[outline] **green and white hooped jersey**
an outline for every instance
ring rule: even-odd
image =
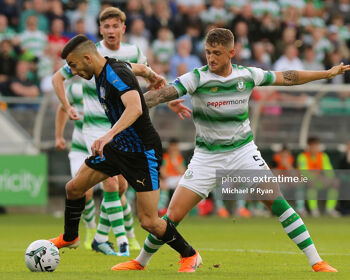
[[[265,71],[259,68],[239,66],[232,64],[232,73],[226,77],[219,76],[209,71],[208,65],[196,69],[181,76],[175,80],[172,84],[176,89],[180,96],[189,92],[193,108],[193,117],[196,129],[196,148],[203,152],[217,153],[235,149],[244,145],[253,140],[253,135],[248,117],[248,102],[254,86],[263,86],[272,84],[275,80],[275,74],[269,71]]]
[[[83,130],[83,87],[82,83],[80,83],[74,82],[69,85],[66,90],[66,94],[67,98],[70,103],[76,110],[80,118],[79,120],[75,121],[74,130],[73,129],[71,151],[76,151],[88,154],[89,153],[85,143],[85,141],[82,130]]]
[[[84,117],[84,130],[103,130],[105,131],[111,128],[111,125],[99,101],[95,81],[95,76],[90,80],[82,79],[83,89]],[[117,51],[114,51],[106,48],[102,40],[96,44],[96,46],[98,51],[102,56],[106,56],[128,62],[134,63],[145,64],[147,63],[146,58],[137,46],[121,42],[120,47]],[[70,68],[66,63],[61,69],[61,73],[65,79],[69,79],[74,77]]]

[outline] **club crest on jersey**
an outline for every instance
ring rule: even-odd
[[[241,81],[238,81],[237,86],[237,90],[240,91],[244,91],[246,88],[246,86],[243,80],[239,80]]]
[[[100,98],[105,100],[106,96],[105,95],[105,90],[101,85],[100,90]]]

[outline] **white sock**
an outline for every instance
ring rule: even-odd
[[[302,250],[307,257],[311,266],[312,266],[317,263],[322,261],[322,260],[317,251],[314,244],[313,244]]]
[[[141,265],[141,266],[146,267],[146,266],[149,262],[151,258],[153,255],[153,253],[149,253],[144,250],[144,249],[143,247],[140,253],[136,259]]]

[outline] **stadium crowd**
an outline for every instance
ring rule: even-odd
[[[204,33],[216,26],[229,28],[234,32],[236,54],[232,63],[282,71],[287,69],[298,70],[316,70],[328,68],[342,61],[346,63],[350,58],[350,0],[309,1],[305,0],[264,0],[260,1],[236,0],[185,0],[132,0],[128,1],[118,0],[99,1],[95,0],[66,1],[50,0],[1,0],[0,6],[0,92],[6,96],[38,97],[48,86],[48,79],[61,64],[60,53],[65,43],[76,34],[83,33],[96,42],[99,38],[97,17],[100,11],[109,6],[117,6],[127,13],[125,41],[137,45],[148,58],[148,62],[154,70],[171,80],[184,73],[202,65],[205,61],[203,49]],[[330,83],[350,83],[350,75],[346,74],[330,81]]]

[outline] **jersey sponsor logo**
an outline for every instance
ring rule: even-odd
[[[217,101],[207,102],[207,107],[211,107],[220,108],[222,106],[228,106],[233,105],[244,104],[248,102],[248,100],[246,99],[237,99],[233,100]]]

